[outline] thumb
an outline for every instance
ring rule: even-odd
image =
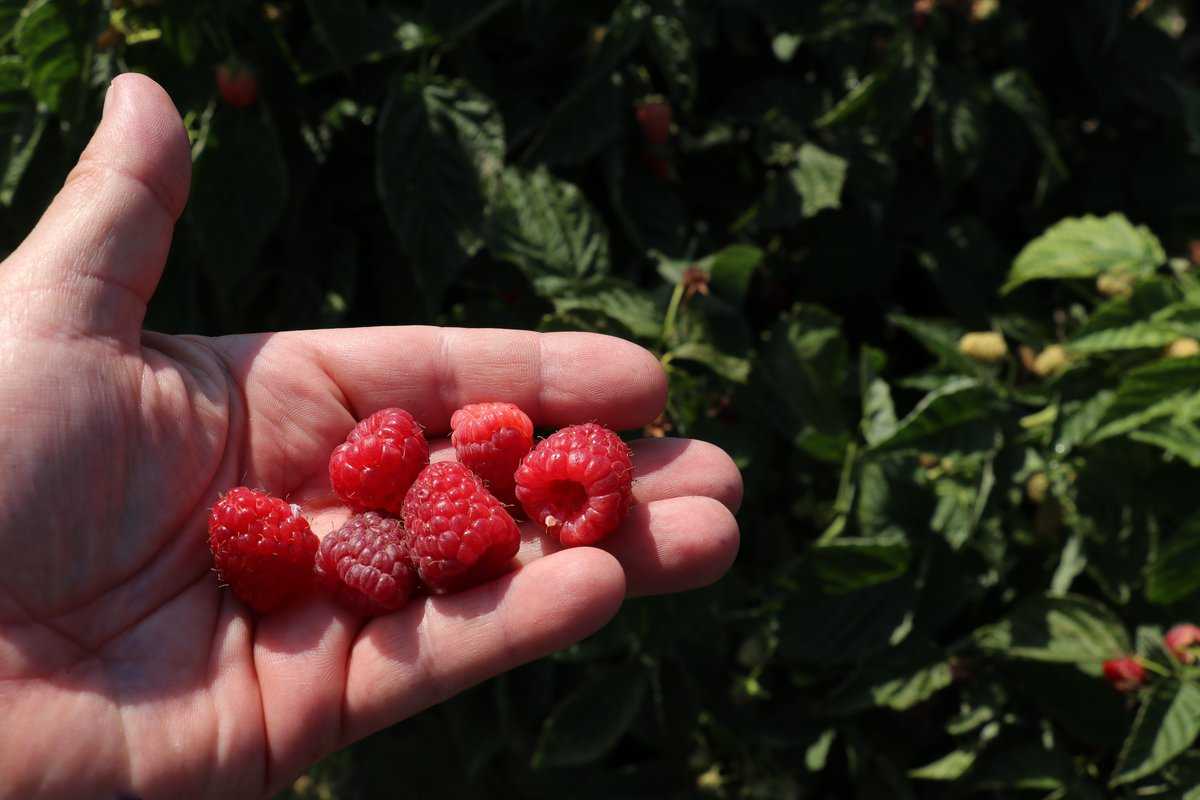
[[[174,225],[186,202],[191,170],[190,148],[180,117],[167,93],[150,78],[129,72],[114,79],[107,92],[101,123],[71,173],[31,234],[0,266],[0,303],[6,323],[41,332],[106,336],[136,342],[148,302],[158,282],[167,257]]]

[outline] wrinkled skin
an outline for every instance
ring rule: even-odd
[[[145,76],[125,75],[114,81],[97,134],[36,229],[0,266],[0,416],[4,438],[0,465],[0,795],[15,797],[255,797],[279,789],[321,755],[421,710],[482,679],[577,641],[606,623],[627,595],[678,591],[710,583],[729,567],[736,551],[740,476],[726,455],[710,445],[687,440],[651,440],[635,443],[636,506],[605,547],[556,551],[553,542],[526,527],[515,572],[463,594],[416,601],[395,614],[364,622],[321,597],[257,620],[214,580],[205,543],[205,512],[221,490],[243,482],[300,502],[319,536],[346,516],[327,487],[326,459],[357,419],[387,405],[406,407],[435,434],[434,458],[454,457],[443,439],[450,415],[461,403],[511,399],[545,427],[592,419],[617,428],[639,427],[654,418],[664,403],[665,380],[653,356],[631,344],[593,335],[411,328],[387,328],[206,338],[143,333],[141,325],[187,194],[191,160],[180,120],[168,96]]]

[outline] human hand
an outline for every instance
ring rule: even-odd
[[[125,74],[112,83],[97,133],[36,229],[0,267],[0,395],[5,437],[0,470],[0,795],[16,797],[253,797],[276,790],[319,757],[491,676],[586,637],[613,616],[625,596],[679,591],[710,583],[730,566],[737,548],[741,478],[727,455],[711,445],[683,439],[635,442],[635,508],[603,548],[562,549],[525,525],[518,571],[461,594],[415,600],[395,614],[363,622],[322,597],[256,620],[213,576],[205,534],[206,511],[222,490],[237,484],[257,486],[301,504],[319,536],[347,515],[328,489],[327,459],[355,421],[384,406],[404,406],[435,433],[445,433],[452,410],[465,403],[495,398],[516,402],[544,427],[593,420],[622,430],[652,421],[665,403],[665,379],[653,356],[628,342],[587,334],[385,328],[204,338],[142,332],[141,324],[187,194],[191,158],[180,120],[167,94],[147,77]],[[435,458],[453,457],[444,440],[434,442]]]

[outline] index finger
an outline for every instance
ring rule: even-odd
[[[644,348],[619,338],[597,334],[568,332],[542,333],[496,329],[466,329],[410,326],[296,332],[275,335],[279,346],[303,349],[337,383],[354,415],[360,419],[383,407],[402,406],[434,432],[446,432],[452,412],[470,402],[505,401],[517,404],[540,426],[556,426],[593,421],[618,429],[638,428],[652,421],[666,405],[666,378],[657,359]]]

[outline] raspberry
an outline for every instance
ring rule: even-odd
[[[428,462],[428,446],[420,426],[408,412],[397,407],[378,411],[357,424],[344,443],[337,447],[330,458],[329,471],[332,488],[341,499],[357,511],[382,510],[399,514],[406,493],[417,475]]]
[[[220,579],[229,585],[234,594],[255,610],[264,613],[277,609],[307,591],[311,587],[314,557],[318,547],[318,540],[297,508],[264,492],[246,487],[237,487],[226,492],[211,509],[208,522],[209,544]]]
[[[1179,624],[1172,627],[1166,634],[1164,638],[1164,643],[1166,647],[1179,662],[1186,664],[1190,664],[1195,662],[1200,651],[1200,628],[1193,624]]]
[[[417,574],[406,549],[403,527],[399,519],[383,516],[373,511],[351,517],[343,526],[322,539],[316,559],[315,569],[318,579],[342,605],[361,616],[376,616],[392,612],[403,606],[417,587]]]
[[[1145,668],[1135,656],[1125,656],[1123,657],[1104,661],[1102,666],[1104,678],[1118,691],[1125,693],[1134,691],[1145,682]]]
[[[421,472],[405,499],[403,513],[408,549],[422,579],[432,592],[441,593],[461,590],[503,574],[520,546],[520,535],[516,524],[500,502],[489,493],[479,478],[464,465],[456,462],[432,463]]]
[[[526,456],[516,474],[516,496],[530,518],[543,524],[548,531],[556,532],[561,543],[566,546],[589,545],[598,542],[617,528],[632,502],[632,463],[629,449],[616,433],[599,425],[590,423],[563,428],[544,440]]]
[[[219,93],[223,101],[230,106],[236,108],[245,108],[255,103],[258,95],[258,83],[256,75],[252,69],[244,64],[233,62],[218,64],[215,74]]]
[[[671,106],[661,99],[652,99],[635,105],[635,115],[642,132],[645,142],[652,147],[663,147],[668,143],[671,134],[670,130],[672,118],[672,111]]]
[[[533,425],[529,417],[512,403],[493,402],[468,405],[456,411],[451,418],[452,440],[459,461],[475,472],[485,483],[494,496],[507,504],[515,503],[514,487],[515,483],[514,474],[522,459],[532,446]]]

